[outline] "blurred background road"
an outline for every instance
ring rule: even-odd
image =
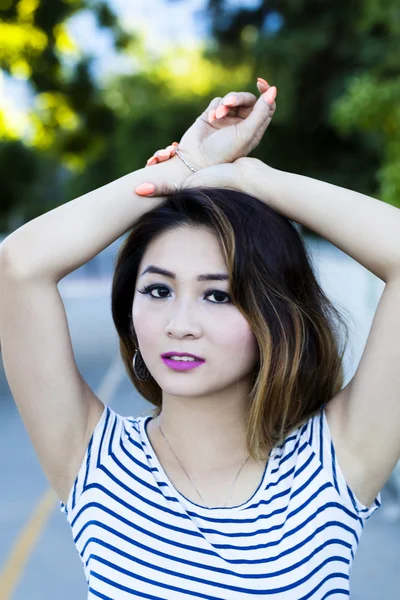
[[[42,521],[38,512],[35,517],[38,530],[25,536],[22,547],[29,551],[25,558],[20,546],[19,558],[13,555],[14,545],[40,504],[49,488],[14,403],[0,361],[0,468],[2,487],[0,498],[0,564],[1,600],[84,600],[86,596],[86,584],[79,556],[74,547],[69,525],[64,515],[60,513],[57,497],[53,497]],[[113,260],[119,240],[91,262],[59,282],[59,287],[66,309],[76,360],[81,373],[103,401],[110,404],[120,414],[132,416],[150,413],[151,405],[137,394],[123,370],[117,351],[117,338],[111,318],[110,305],[111,276]],[[352,375],[359,361],[384,284],[353,260],[327,242],[313,238],[306,241],[311,250],[316,273],[324,289],[337,306],[350,311],[352,338],[345,360],[346,382]],[[353,567],[351,581],[351,600],[397,600],[400,596],[400,518],[387,520],[384,511],[393,506],[393,498],[386,485],[382,492],[382,507],[367,521]],[[13,595],[6,595],[5,590],[12,581]]]

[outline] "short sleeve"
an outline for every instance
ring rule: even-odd
[[[77,504],[79,499],[87,484],[99,467],[113,451],[117,442],[120,438],[123,427],[123,423],[124,417],[116,413],[109,405],[105,405],[103,412],[96,426],[85,452],[85,454],[77,475],[72,487],[66,504],[60,501],[60,511],[65,514],[70,518]]]
[[[357,516],[366,521],[381,505],[381,492],[378,493],[371,506],[367,507],[359,500],[348,485],[338,462],[330,430],[325,411],[325,404],[318,413],[309,420],[305,433],[307,436],[307,441],[312,448],[314,452],[330,481],[333,485],[346,507]]]

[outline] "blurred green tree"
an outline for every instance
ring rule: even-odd
[[[383,200],[400,208],[400,0],[298,0],[291,2],[276,0],[263,0],[253,3],[233,3],[227,0],[208,0],[212,24],[212,36],[216,41],[211,54],[216,61],[222,59],[227,66],[244,62],[254,66],[253,76],[261,76],[278,87],[277,110],[269,136],[269,157],[277,168],[298,172],[366,193],[378,195]]]
[[[132,37],[122,29],[115,15],[105,1],[85,0],[0,0],[0,68],[2,72],[27,81],[34,97],[34,106],[23,121],[12,123],[6,106],[0,107],[0,156],[5,160],[0,168],[4,177],[0,205],[0,229],[5,227],[11,210],[15,211],[19,207],[25,218],[31,218],[34,213],[43,210],[43,199],[49,196],[47,192],[48,178],[53,168],[58,170],[60,160],[67,166],[81,166],[100,151],[105,140],[115,128],[116,120],[113,110],[103,101],[91,72],[91,56],[85,56],[68,33],[65,22],[73,15],[88,9],[95,15],[98,25],[109,30],[116,50],[124,50],[132,41]],[[53,182],[59,177],[54,172],[50,178]],[[8,154],[14,159],[8,161]]]

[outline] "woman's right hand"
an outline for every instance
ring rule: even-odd
[[[208,107],[183,136],[179,146],[179,150],[187,161],[197,170],[223,163],[229,163],[241,157],[247,156],[260,142],[271,120],[276,108],[275,100],[276,88],[271,86],[264,80],[259,78],[257,84],[261,96],[258,100],[254,95],[247,92],[232,92],[224,98],[214,98]],[[172,157],[175,153],[178,142],[161,151],[156,152],[154,156],[147,162],[148,166]],[[231,95],[236,97],[236,103],[233,105],[227,101]],[[215,112],[220,118],[215,119]]]

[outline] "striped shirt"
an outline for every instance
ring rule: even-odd
[[[106,404],[102,416],[93,434],[66,504],[59,504],[71,527],[73,540],[82,561],[88,586],[88,599],[126,600],[134,598],[165,599],[243,600],[252,597],[285,600],[334,599],[350,595],[349,583],[351,567],[365,522],[381,504],[381,492],[370,507],[363,505],[348,486],[337,460],[323,406],[302,425],[290,432],[283,443],[272,450],[259,486],[251,498],[241,505],[223,508],[207,508],[192,502],[175,489],[158,460],[147,435],[146,426],[153,416],[123,417]]]

